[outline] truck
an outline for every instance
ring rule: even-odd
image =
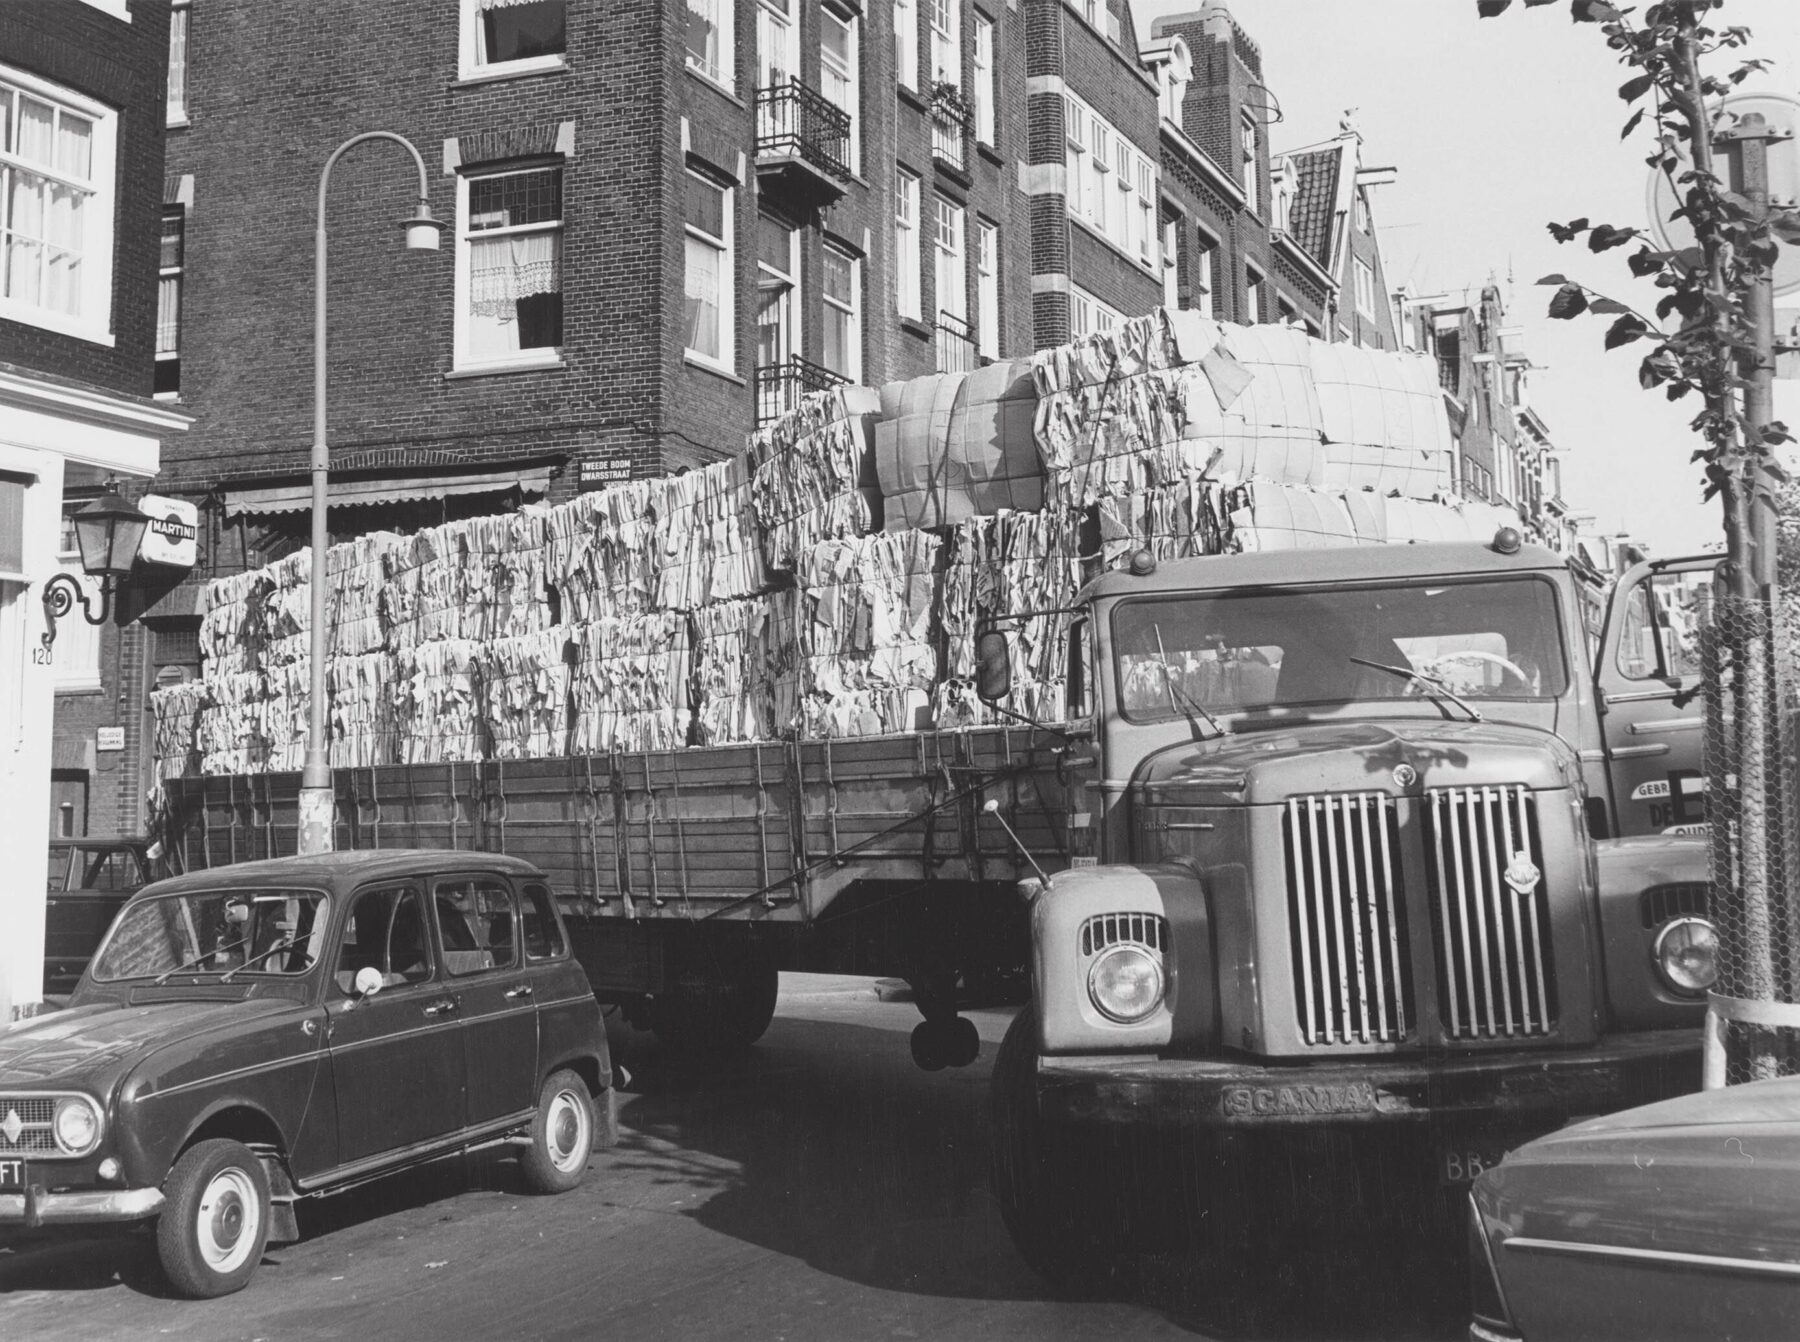
[[[1570,1121],[1697,1089],[1704,999],[1715,972],[1704,831],[1696,603],[1704,600],[1707,558],[1641,564],[1612,586],[1597,627],[1584,631],[1581,587],[1566,561],[1503,527],[1492,541],[1218,556],[1157,564],[1147,552],[1083,588],[1072,636],[1069,717],[1083,751],[1063,757],[1076,833],[1069,866],[1028,884],[1032,994],[1000,1045],[990,1087],[992,1181],[1005,1222],[1025,1259],[1054,1282],[1115,1281],[1136,1250],[1182,1245],[1218,1260],[1311,1229],[1361,1234],[1386,1221],[1457,1215],[1469,1182],[1510,1148]],[[1002,703],[1007,693],[1005,630],[983,648],[981,694]]]

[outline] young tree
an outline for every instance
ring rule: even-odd
[[[1774,337],[1772,276],[1782,243],[1800,243],[1800,216],[1771,207],[1766,186],[1769,127],[1721,116],[1720,102],[1768,62],[1743,56],[1750,30],[1713,22],[1726,0],[1663,0],[1638,11],[1598,0],[1570,0],[1573,21],[1592,25],[1631,74],[1618,91],[1630,110],[1621,139],[1649,120],[1655,142],[1646,162],[1665,176],[1679,203],[1668,219],[1693,232],[1694,246],[1661,250],[1642,229],[1581,219],[1547,225],[1559,242],[1584,241],[1595,254],[1630,245],[1629,270],[1661,292],[1650,314],[1556,274],[1540,282],[1556,286],[1548,315],[1567,320],[1588,312],[1613,318],[1604,337],[1607,349],[1643,342],[1640,383],[1675,400],[1696,395],[1701,407],[1690,424],[1702,440],[1693,457],[1704,465],[1706,496],[1722,500],[1727,543],[1706,644],[1708,811],[1712,834],[1712,914],[1720,929],[1720,977],[1707,1019],[1707,1084],[1800,1071],[1800,822],[1795,815],[1796,781],[1784,739],[1796,707],[1798,630],[1781,631],[1776,600],[1778,445],[1792,440],[1773,414]],[[1483,19],[1505,13],[1513,0],[1476,0]],[[1719,56],[1727,57],[1723,74],[1711,68]],[[1522,0],[1526,9],[1554,0]]]

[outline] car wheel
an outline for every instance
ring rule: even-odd
[[[565,1192],[582,1183],[595,1138],[592,1100],[586,1084],[576,1072],[565,1069],[553,1073],[544,1081],[531,1127],[530,1140],[522,1161],[526,1182],[533,1191],[549,1194]]]
[[[176,1292],[190,1298],[212,1298],[242,1290],[258,1267],[269,1235],[271,1202],[268,1178],[260,1160],[242,1144],[225,1138],[197,1142],[179,1158],[165,1183],[166,1200],[157,1229],[158,1254],[165,1273]]]
[[[738,963],[689,969],[677,975],[668,992],[658,998],[651,1012],[652,1028],[664,1046],[674,1052],[695,1057],[717,1057],[740,1051],[759,1040],[773,1020],[779,988],[779,973],[773,961],[752,956]]]

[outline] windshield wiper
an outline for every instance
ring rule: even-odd
[[[289,949],[298,944],[302,938],[296,935],[279,940],[264,951],[246,959],[242,964],[232,967],[221,976],[220,983],[229,982],[234,974],[251,967],[282,951]]]
[[[215,956],[244,946],[248,939],[242,938],[237,941],[216,947],[180,964],[161,974],[154,980],[154,984],[160,986],[169,978],[178,973],[197,968],[206,960]]]
[[[1349,655],[1348,661],[1408,679],[1426,687],[1426,694],[1436,702],[1441,698],[1454,703],[1466,713],[1471,721],[1480,722],[1484,720],[1478,711],[1448,687],[1441,678],[1413,668],[1390,665]]]
[[[1226,730],[1201,703],[1176,683],[1165,649],[1159,623],[1153,625],[1159,653],[1159,662],[1172,709],[1181,712],[1188,722],[1196,740],[1203,740],[1196,717],[1195,712],[1211,727],[1215,737],[1226,735]],[[1177,708],[1176,699],[1178,695],[1188,709]]]

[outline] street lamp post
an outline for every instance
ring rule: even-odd
[[[341,144],[326,160],[319,183],[315,240],[314,383],[314,431],[311,450],[311,609],[309,643],[310,683],[307,744],[300,785],[298,850],[302,855],[331,852],[334,841],[334,798],[326,739],[327,576],[328,529],[327,524],[329,462],[327,440],[327,246],[326,198],[332,168],[347,151],[364,142],[377,139],[393,141],[410,152],[418,172],[418,203],[412,217],[402,221],[409,250],[438,250],[442,223],[433,217],[429,207],[427,171],[422,157],[413,143],[395,132],[375,131],[355,135]]]

